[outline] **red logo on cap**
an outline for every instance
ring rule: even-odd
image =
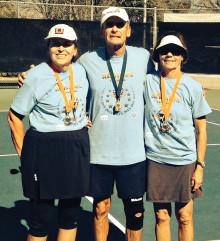
[[[64,29],[62,28],[55,28],[55,34],[63,34],[64,33]]]

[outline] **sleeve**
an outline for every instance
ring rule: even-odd
[[[150,57],[150,52],[146,50],[147,52],[147,73],[145,74],[147,74],[155,72],[155,66],[153,61],[152,60],[151,55]]]
[[[12,102],[11,107],[11,108],[19,114],[26,116],[30,114],[31,111],[37,102],[36,98],[33,91],[30,86],[25,83],[24,84],[18,91]]]
[[[147,74],[152,73],[155,71],[155,66],[150,56],[149,55],[149,60],[147,66]]]
[[[197,83],[196,87],[193,92],[192,97],[192,114],[194,119],[195,119],[208,114],[212,112],[211,109],[208,104],[206,100],[203,95],[202,85],[201,87],[200,83]]]
[[[89,83],[88,79],[87,74],[84,68],[82,66],[83,70],[83,79],[84,79],[83,83],[83,87],[84,93],[86,96],[86,112],[88,112],[89,106],[89,102],[90,98],[88,88],[89,90]]]
[[[84,66],[83,61],[83,59],[86,57],[84,57],[86,53],[84,54],[78,58],[76,63],[81,64],[79,65]]]

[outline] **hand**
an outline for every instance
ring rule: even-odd
[[[194,173],[192,177],[191,183],[192,191],[194,192],[202,186],[203,180],[203,168],[199,165],[197,165]]]
[[[26,73],[28,72],[22,72],[18,77],[18,82],[19,88],[23,86],[22,85],[24,84],[25,77],[26,79]],[[30,64],[30,68],[33,68],[34,67],[33,63],[31,66]]]
[[[18,82],[19,88],[22,87],[23,83],[24,85],[24,80],[26,77],[26,72],[22,72],[18,77]]]
[[[92,123],[88,116],[87,115],[87,119],[88,123],[86,127],[89,129],[92,125]]]

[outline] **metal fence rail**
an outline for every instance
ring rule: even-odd
[[[71,2],[63,4],[57,4],[33,2],[21,1],[0,1],[0,18],[19,18],[42,19],[72,20],[89,21],[99,21],[102,10],[110,6],[83,5],[79,5],[71,4]],[[205,13],[220,14],[220,8],[204,9],[177,9],[163,9],[155,8],[133,7],[125,7],[130,17],[131,22],[152,22],[155,18],[155,13],[158,21],[163,21],[165,13],[188,13],[192,14]]]

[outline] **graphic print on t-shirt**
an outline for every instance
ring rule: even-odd
[[[70,111],[69,116],[71,117],[72,121],[71,120],[71,125],[77,125],[77,124],[82,122],[85,114],[85,105],[86,104],[82,103],[82,98],[78,98],[77,95],[77,94],[80,90],[82,88],[81,84],[77,83],[78,84],[74,84],[74,89],[75,97],[74,106],[72,110]],[[68,85],[64,85],[64,89],[67,96],[69,102],[71,99],[70,86]],[[62,119],[61,113],[65,113],[66,112],[65,107],[65,105],[62,106],[64,107],[60,110],[59,115],[60,113],[60,118]],[[56,85],[54,88],[55,91],[60,91],[58,86]]]
[[[133,89],[126,79],[126,77],[133,77],[133,73],[131,72],[126,72],[125,75],[123,82],[121,93],[120,95],[121,111],[116,112],[115,110],[116,98],[116,93],[109,73],[105,74],[101,74],[103,79],[108,79],[108,81],[105,87],[102,92],[101,99],[101,103],[106,112],[110,113],[111,114],[121,115],[125,114],[131,110],[134,105],[135,101],[135,93]],[[120,77],[120,73],[114,73],[115,78],[117,86],[118,86]]]
[[[151,98],[155,99],[157,102],[159,106],[157,107],[160,107],[156,109],[154,108],[152,109],[153,106],[149,106],[147,107],[151,109],[151,122],[154,128],[157,128],[159,131],[164,122],[164,114],[162,106],[161,92],[159,91],[155,93],[152,93]],[[175,131],[175,127],[177,124],[177,115],[175,115],[172,113],[170,113],[170,114],[167,121],[166,119],[166,122],[169,126],[170,129],[169,130],[170,133],[174,131]],[[175,96],[174,98],[174,102],[180,103],[181,99],[180,97]],[[170,97],[170,95],[166,95],[166,104],[168,105]],[[155,120],[159,120],[159,122],[157,121]],[[156,106],[155,104],[154,107]]]

